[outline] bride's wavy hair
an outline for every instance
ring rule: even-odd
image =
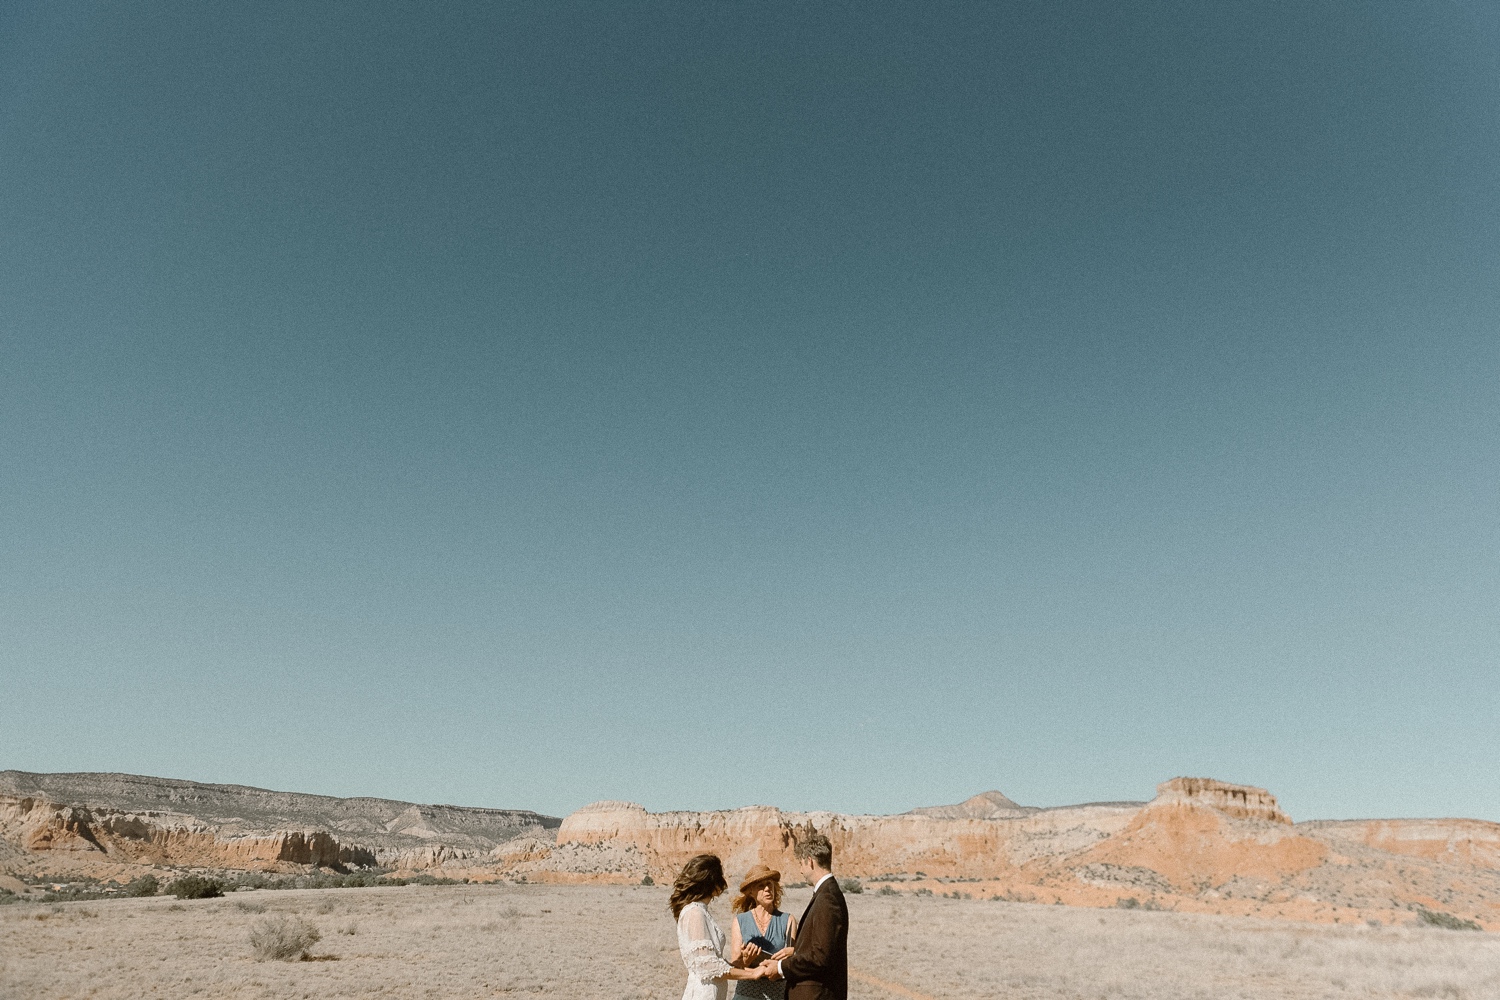
[[[689,859],[675,880],[669,900],[669,907],[675,920],[684,907],[693,902],[708,902],[726,890],[727,884],[719,857],[712,854],[701,854]]]
[[[748,886],[739,893],[732,906],[732,913],[749,912],[759,904],[753,893],[762,884],[769,882],[773,889],[773,897],[772,910],[773,914],[779,911],[782,899],[783,889],[779,879],[766,879]]]

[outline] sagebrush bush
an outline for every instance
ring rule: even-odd
[[[185,876],[172,883],[169,887],[169,891],[179,899],[194,899],[215,898],[223,895],[223,886],[217,881],[197,876]]]
[[[846,893],[861,894],[863,891],[863,884],[857,879],[844,879],[839,881],[840,888]]]
[[[251,926],[250,943],[256,958],[261,961],[270,960],[291,961],[305,958],[310,948],[322,938],[317,927],[302,918],[277,915],[258,920]]]

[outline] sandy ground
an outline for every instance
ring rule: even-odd
[[[266,998],[555,996],[676,999],[685,981],[662,887],[465,886],[247,892],[216,900],[182,902],[162,898],[0,907],[0,999],[21,1000],[52,998],[221,997]],[[1500,998],[1500,935],[1430,929],[1303,925],[1227,917],[866,894],[851,897],[853,994],[857,998],[1065,998],[1166,1000],[1357,997]],[[323,932],[312,962],[256,962],[248,943],[252,923],[275,913],[298,914]],[[807,893],[791,891],[786,908],[799,912]],[[716,908],[722,924],[728,915],[722,902]]]

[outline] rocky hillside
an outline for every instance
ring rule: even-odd
[[[1019,805],[997,791],[982,793],[962,803],[882,816],[784,811],[766,805],[721,811],[652,813],[631,802],[596,802],[560,820],[524,811],[424,805],[370,798],[346,799],[114,774],[39,775],[0,771],[0,873],[78,872],[123,882],[146,865],[291,871],[322,867],[373,866],[459,878],[581,882],[669,881],[688,856],[717,852],[733,877],[762,862],[794,876],[793,847],[809,831],[825,833],[834,842],[838,874],[864,880],[867,888],[1094,906],[1130,906],[1340,922],[1413,922],[1425,911],[1500,929],[1500,824],[1471,820],[1292,821],[1267,790],[1196,777],[1162,782],[1151,802],[1113,802],[1049,808]]]
[[[925,807],[910,810],[911,814],[950,819],[989,819],[1014,817],[1037,811],[1037,807],[1020,806],[996,789],[974,796],[956,805]]]
[[[376,798],[343,798],[122,774],[41,774],[0,771],[0,838],[25,851],[130,862],[233,868],[269,868],[277,865],[419,867],[487,856],[516,839],[550,839],[561,820],[527,811],[419,804]]]
[[[608,845],[639,860],[638,873],[665,879],[693,853],[717,852],[732,873],[761,862],[794,873],[793,846],[806,831],[817,830],[833,840],[838,872],[900,891],[929,891],[1090,906],[1118,905],[1341,922],[1411,922],[1424,909],[1500,929],[1500,824],[1471,820],[1403,820],[1293,823],[1267,790],[1195,777],[1164,781],[1151,803],[1101,803],[1042,809],[1018,806],[997,792],[986,793],[955,806],[921,809],[895,816],[853,816],[828,813],[790,813],[763,806],[728,811],[650,813],[634,803],[600,802],[571,814],[558,830],[558,849]]]

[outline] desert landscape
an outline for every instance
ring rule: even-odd
[[[532,812],[332,797],[129,775],[8,773],[0,773],[0,915],[0,996],[8,998],[192,996],[230,997],[558,995],[675,996],[683,976],[663,886],[692,853],[718,852],[733,877],[759,862],[793,871],[790,850],[807,831],[830,836],[851,906],[855,995],[865,997],[1290,998],[1335,996],[1492,998],[1500,995],[1500,912],[1500,825],[1474,820],[1293,821],[1266,790],[1193,777],[1165,781],[1154,800],[1042,808],[1019,805],[998,792],[891,816],[785,812],[765,806],[713,812],[651,813],[633,803],[599,802],[560,819]],[[256,942],[291,928],[296,939],[287,954],[274,955]],[[213,884],[219,898],[175,898],[187,878]],[[790,888],[786,908],[799,910],[807,889]]]
[[[873,889],[900,894],[958,895],[1096,908],[1125,907],[1334,924],[1402,925],[1436,921],[1488,930],[1500,928],[1500,825],[1472,819],[1293,821],[1267,790],[1200,778],[1164,781],[1150,802],[1109,802],[1045,808],[1018,805],[998,792],[983,793],[957,805],[919,808],[890,817],[788,812],[767,805],[720,811],[652,813],[633,803],[597,802],[560,819],[520,809],[491,809],[323,796],[130,775],[5,773],[0,773],[0,872],[12,877],[11,890],[40,897],[51,886],[97,886],[102,893],[148,874],[163,881],[182,873],[253,872],[286,876],[359,871],[397,878],[624,885],[667,881],[693,853],[716,852],[733,873],[761,863],[792,871],[791,849],[803,832],[824,832],[835,845],[840,875],[864,880]]]
[[[211,900],[134,899],[0,908],[0,996],[7,1000],[173,997],[347,997],[608,996],[634,1000],[680,996],[683,974],[662,887],[491,884],[330,890],[249,891]],[[852,997],[862,998],[1149,1000],[1398,997],[1479,1000],[1500,996],[1500,939],[1433,928],[1312,925],[1232,917],[917,896],[882,896],[867,892],[850,897]],[[250,942],[256,924],[281,916],[301,918],[321,934],[304,961],[257,961]],[[792,889],[786,905],[798,910],[808,893]],[[722,899],[714,909],[721,922],[729,916]]]
[[[772,976],[867,1000],[1500,1000],[1500,518],[1500,1],[932,3],[681,2],[21,3],[0,12],[0,1000],[551,997],[722,1000],[714,950]]]

